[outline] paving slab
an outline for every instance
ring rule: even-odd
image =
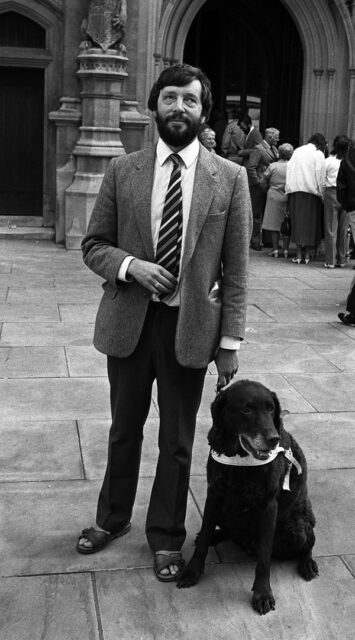
[[[323,345],[316,345],[315,349],[318,353],[331,362],[336,365],[336,367],[342,371],[355,371],[355,347],[351,344],[341,345],[337,344],[331,344],[327,346]]]
[[[343,411],[345,407],[349,411],[355,411],[355,373],[341,372],[333,374],[331,373],[319,373],[315,376],[310,375],[286,374],[287,379],[294,387],[313,406],[320,412],[326,412]]]
[[[94,593],[92,581],[90,574],[76,574],[74,575],[47,575],[41,576],[5,578],[0,579],[0,634],[2,640],[70,640],[100,640],[97,622]]]
[[[10,380],[0,380],[0,409],[3,419],[10,421],[27,419],[30,415],[33,420],[76,420],[81,418],[96,417],[101,419],[110,416],[108,380],[104,378],[54,378]]]
[[[72,421],[34,422],[30,420],[26,420],[10,423],[2,419],[0,425],[1,446],[0,451],[0,482],[13,482],[55,480],[69,480],[84,479],[84,474],[80,446],[76,422]]]
[[[86,324],[58,322],[41,322],[39,327],[38,323],[33,322],[19,324],[7,322],[3,323],[0,344],[2,346],[48,346],[75,345],[79,346],[86,345],[92,345],[94,330],[94,324]]]
[[[182,640],[214,640],[219,637],[225,640],[264,640],[268,638],[277,640],[353,640],[355,612],[353,593],[353,578],[339,558],[320,558],[320,577],[310,583],[301,580],[290,563],[276,564],[272,567],[272,586],[276,600],[276,610],[262,617],[256,614],[251,608],[251,589],[255,565],[251,563],[232,565],[212,565],[207,567],[205,574],[198,585],[190,589],[177,590],[174,585],[164,585],[152,579],[148,570],[103,572],[96,575],[96,581],[104,640]]]
[[[338,367],[310,345],[288,344],[286,354],[284,345],[266,344],[257,344],[259,345],[246,344],[240,349],[239,358],[239,365],[244,374],[268,372],[281,373],[293,372],[298,373],[334,372],[339,371]]]
[[[263,277],[262,275],[258,276],[252,273],[249,278],[249,297],[254,289],[263,291],[270,290],[278,291],[282,293],[295,289],[309,289],[314,290],[309,283],[305,283],[297,278],[284,275],[280,275],[277,277]]]
[[[64,347],[2,347],[0,341],[0,378],[39,378],[68,377],[68,370],[65,355]]]
[[[98,303],[92,303],[88,304],[59,304],[58,306],[60,317],[62,322],[73,323],[77,322],[81,324],[90,323],[96,322],[95,321],[98,307]]]
[[[24,304],[28,303],[35,304],[45,304],[51,302],[54,306],[56,303],[55,290],[53,286],[42,286],[21,288],[13,287],[10,284],[6,300],[7,304]]]
[[[57,304],[48,302],[45,304],[39,304],[23,303],[12,304],[0,303],[0,322],[11,322],[15,323],[24,322],[32,322],[34,321],[38,323],[52,321],[58,321],[59,317]]]
[[[152,554],[145,539],[145,520],[153,478],[140,478],[132,521],[132,529],[129,534],[115,541],[99,554],[84,555],[77,553],[75,547],[78,536],[83,528],[93,525],[95,521],[97,499],[101,483],[96,481],[12,483],[3,484],[0,499],[0,512],[6,525],[0,532],[0,551],[2,559],[0,570],[0,577],[60,573],[69,573],[143,567],[149,567],[153,577],[152,566]],[[184,553],[189,557],[193,554],[194,534],[200,527],[201,516],[193,499],[189,496],[186,523],[188,535],[184,547]],[[209,561],[219,561],[212,549],[209,555]]]
[[[344,346],[349,350],[355,349],[355,333],[350,331],[351,327],[346,327],[337,319],[333,322],[300,323],[294,324],[285,323],[283,324],[268,324],[264,326],[258,324],[254,324],[248,321],[245,337],[245,341],[249,343],[262,344],[271,344],[276,348],[282,345],[284,348],[284,354],[283,359],[288,359],[288,345],[325,345],[329,346],[333,343],[340,347]],[[244,347],[242,343],[241,347],[242,351]]]
[[[67,346],[65,349],[68,365],[69,373],[71,377],[103,376],[107,376],[107,359],[105,355],[97,351],[92,344],[89,346]]]

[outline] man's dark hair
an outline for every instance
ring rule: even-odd
[[[315,145],[317,149],[321,150],[324,154],[326,152],[327,144],[327,142],[323,134],[319,133],[315,133],[309,138],[308,143],[311,143]]]
[[[177,86],[181,87],[186,85],[195,80],[199,80],[201,84],[201,92],[202,114],[207,119],[210,113],[212,106],[212,102],[211,85],[209,80],[202,70],[196,67],[183,63],[179,63],[166,68],[162,72],[154,84],[151,90],[148,101],[148,108],[152,111],[157,111],[157,103],[160,92],[165,86]]]
[[[338,159],[342,159],[345,157],[351,141],[350,140],[347,135],[337,135],[334,139],[333,143],[333,147],[331,151],[331,154],[336,156]]]
[[[250,116],[248,115],[244,115],[243,117],[239,119],[237,124],[239,125],[242,123],[246,125],[247,126],[251,126],[252,122],[252,120]]]

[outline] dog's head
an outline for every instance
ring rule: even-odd
[[[282,430],[282,423],[280,405],[276,394],[258,382],[246,380],[236,382],[218,394],[211,406],[213,425],[208,435],[209,445],[218,453],[222,453],[228,456],[240,455],[245,456],[249,453],[259,460],[267,459],[272,451],[280,442]]]

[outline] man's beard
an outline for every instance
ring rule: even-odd
[[[183,147],[189,144],[197,135],[202,120],[200,117],[197,121],[192,121],[183,115],[179,116],[169,116],[164,121],[157,112],[155,117],[159,134],[163,141],[168,145],[174,147]],[[178,127],[177,128],[167,126],[171,120],[180,120],[185,123],[185,127],[182,131]]]

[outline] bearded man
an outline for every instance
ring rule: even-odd
[[[84,261],[90,269],[104,278],[104,293],[96,319],[94,345],[107,356],[112,418],[106,473],[98,501],[96,526],[83,530],[76,545],[79,553],[94,553],[129,531],[138,480],[143,429],[149,411],[153,380],[157,382],[159,417],[159,455],[146,518],[146,537],[154,555],[154,573],[160,581],[176,580],[183,566],[181,548],[186,537],[185,518],[194,432],[208,363],[215,359],[218,373],[218,385],[223,386],[232,379],[238,368],[237,350],[245,332],[248,256],[251,227],[251,210],[246,170],[208,152],[196,139],[200,126],[208,118],[212,101],[209,81],[200,69],[179,63],[164,70],[151,90],[148,105],[154,114],[160,136],[156,147],[113,159],[108,168],[82,245]]]

